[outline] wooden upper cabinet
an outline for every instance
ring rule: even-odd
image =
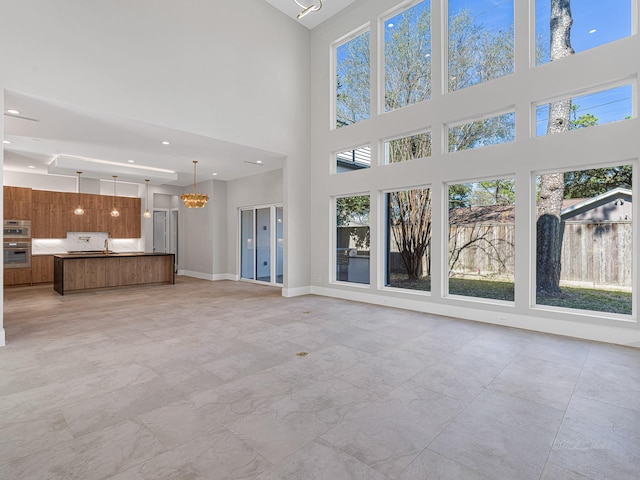
[[[108,232],[112,238],[141,238],[141,198],[117,197],[102,195],[46,191],[15,187],[4,187],[4,219],[32,219],[32,238],[66,238],[68,232]],[[120,213],[120,217],[111,217],[110,213],[115,203]],[[73,213],[78,204],[85,210],[84,215],[78,216]]]
[[[14,187],[6,186],[3,188],[4,200],[3,216],[5,220],[31,220],[32,191],[30,188]]]

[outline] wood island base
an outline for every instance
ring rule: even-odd
[[[157,253],[126,253],[118,254],[108,253],[110,254],[66,255],[54,255],[54,290],[62,295],[70,292],[137,285],[160,283],[167,284],[175,284],[174,254]]]

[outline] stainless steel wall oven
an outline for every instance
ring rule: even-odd
[[[15,239],[20,238],[31,239],[31,220],[4,220],[3,231],[3,235],[5,239],[8,238]]]
[[[31,242],[19,242],[5,241],[3,246],[4,256],[4,268],[31,268]]]

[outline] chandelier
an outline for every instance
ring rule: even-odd
[[[186,208],[204,208],[209,199],[208,195],[204,194],[200,194],[196,193],[196,166],[198,162],[194,160],[193,162],[194,166],[194,193],[182,194],[180,198],[183,202]]]
[[[293,0],[299,7],[303,9],[297,16],[297,19],[300,19],[306,15],[311,12],[315,12],[321,9],[322,7],[322,0],[318,0],[319,5],[316,5],[315,0],[311,5],[307,6],[306,6],[299,1],[297,0]]]

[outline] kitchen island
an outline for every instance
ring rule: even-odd
[[[174,254],[160,253],[82,253],[54,255],[54,290],[62,295],[69,292],[146,284],[163,283],[175,284]]]

